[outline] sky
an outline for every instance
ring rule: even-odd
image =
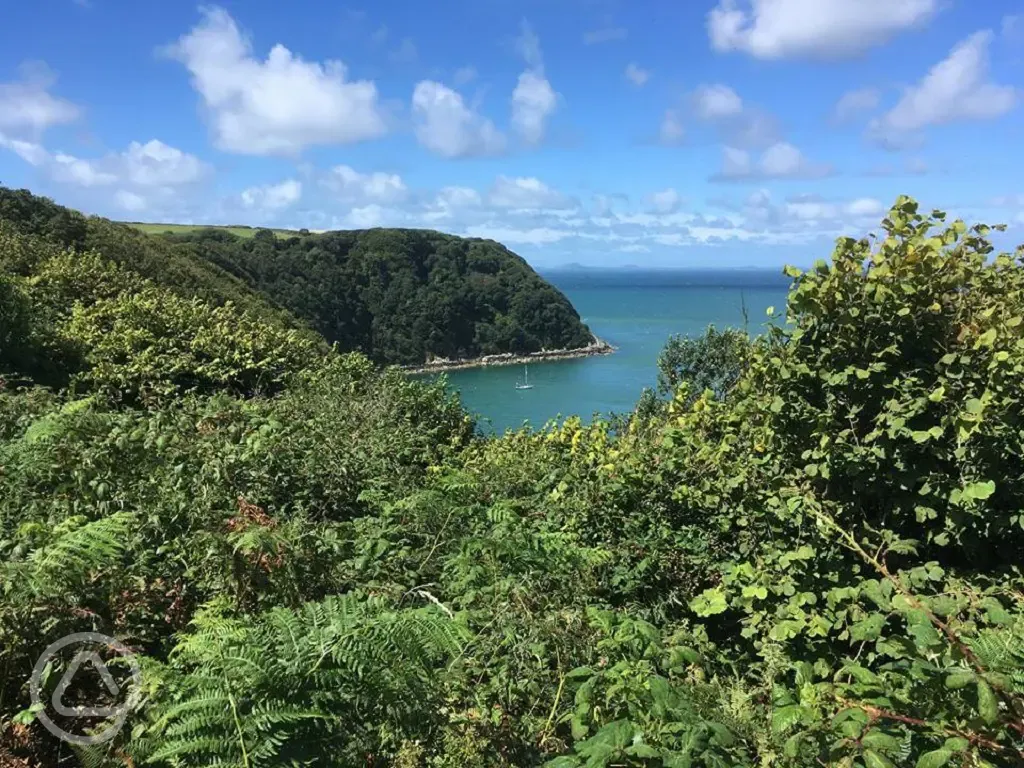
[[[128,0],[7,0],[0,36],[0,184],[50,196],[60,203],[119,220],[326,229],[413,226],[498,240],[540,268],[564,264],[711,267],[802,265],[828,255],[836,237],[876,232],[885,212],[900,193],[973,222],[1008,224],[996,244],[1007,249],[1024,241],[1024,8],[1020,0],[584,0],[350,0],[227,0],[216,5]]]

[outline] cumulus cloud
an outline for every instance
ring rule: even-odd
[[[289,207],[300,200],[302,193],[302,185],[300,181],[292,179],[276,184],[250,187],[244,190],[240,196],[243,206],[250,209],[259,209],[267,211],[277,211]]]
[[[66,186],[101,193],[92,201],[101,203],[105,200],[126,211],[138,212],[148,207],[151,202],[172,200],[180,190],[200,181],[209,174],[209,167],[195,156],[154,139],[145,143],[133,142],[123,151],[96,158],[81,158],[63,151],[52,152],[39,143],[12,138],[0,133],[0,147],[10,150],[55,182]]]
[[[558,106],[558,96],[545,75],[542,55],[538,38],[528,23],[523,21],[521,34],[517,41],[517,48],[524,59],[528,68],[520,74],[512,96],[512,126],[527,144],[536,145],[544,139],[548,120]]]
[[[634,62],[630,62],[625,69],[625,77],[637,87],[641,87],[645,85],[649,79],[651,75],[649,70],[644,69]]]
[[[875,109],[879,106],[881,95],[878,89],[871,87],[849,90],[841,96],[832,111],[831,120],[836,125],[846,124]]]
[[[421,80],[414,89],[412,105],[416,136],[420,144],[436,154],[451,158],[497,154],[505,149],[505,139],[491,121],[468,107],[459,93],[438,82]]]
[[[0,145],[15,152],[27,162],[41,168],[57,181],[84,187],[106,186],[118,184],[144,188],[176,187],[196,182],[208,172],[207,166],[195,156],[154,139],[145,143],[133,142],[122,152],[109,154],[101,158],[84,159],[59,151],[52,153],[39,144],[11,139],[0,135]]]
[[[36,137],[51,126],[73,122],[80,116],[80,109],[69,101],[52,95],[48,90],[56,83],[56,77],[44,63],[22,64],[20,80],[8,83],[0,83],[0,130]]]
[[[395,203],[404,200],[408,194],[408,189],[401,177],[396,174],[383,172],[361,173],[346,165],[339,165],[330,169],[323,181],[324,186],[340,199],[353,202]]]
[[[339,61],[307,62],[281,44],[275,44],[264,61],[254,56],[252,44],[241,32],[232,17],[223,8],[204,8],[200,23],[166,50],[169,55],[183,63],[192,75],[192,82],[209,113],[216,144],[221,149],[232,152],[257,155],[294,154],[309,146],[343,144],[374,138],[385,134],[387,127],[375,84],[367,80],[349,81],[344,63]]]
[[[693,115],[698,119],[711,125],[725,144],[742,149],[766,149],[781,140],[778,122],[773,116],[755,107],[747,105],[733,89],[723,84],[699,85],[690,98]]]
[[[776,59],[796,57],[841,58],[857,55],[874,46],[881,45],[898,33],[928,20],[937,11],[939,0],[720,0],[707,16],[708,32],[713,48],[719,51],[740,51],[761,59]]]
[[[649,196],[649,201],[654,211],[663,214],[672,213],[678,210],[682,202],[682,198],[678,192],[673,188],[666,188],[666,189],[656,192]]]
[[[36,166],[44,165],[50,160],[50,156],[43,146],[38,143],[21,139],[15,139],[0,132],[0,147],[7,149],[16,154],[23,160],[31,165]]]
[[[491,205],[500,208],[527,210],[541,210],[545,209],[562,210],[572,207],[572,202],[568,197],[546,185],[537,178],[529,177],[510,178],[505,176],[499,176],[490,190],[488,201]]]
[[[141,212],[145,210],[147,206],[147,201],[142,195],[125,190],[118,190],[114,196],[114,201],[117,206],[126,212],[135,213]]]
[[[743,112],[743,105],[742,101],[735,91],[726,85],[718,84],[702,85],[697,88],[693,96],[695,112],[698,117],[705,120],[714,120],[732,117],[739,115]]]
[[[900,148],[918,143],[920,139],[919,132],[926,127],[959,121],[995,119],[1012,110],[1018,100],[1018,93],[1012,86],[995,84],[988,80],[988,47],[993,37],[991,31],[982,31],[972,35],[954,47],[947,57],[932,67],[920,82],[906,89],[897,104],[885,114],[870,124],[869,135],[882,145],[889,148]]]
[[[774,179],[802,179],[819,178],[832,174],[831,166],[810,162],[798,148],[786,142],[778,142],[765,150],[756,160],[745,150],[727,146],[723,148],[723,162],[722,169],[710,179],[714,181],[728,181]]]

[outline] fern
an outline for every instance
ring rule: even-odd
[[[435,671],[460,650],[462,631],[437,607],[397,610],[381,599],[348,594],[301,606],[298,610],[276,609],[256,619],[225,618],[213,606],[195,619],[193,632],[179,643],[171,656],[169,683],[153,706],[144,736],[130,746],[136,758],[153,763],[179,766],[236,765],[245,767],[311,764],[324,755],[345,755],[354,761],[358,755],[396,748],[402,739],[382,738],[383,732],[412,735],[429,727],[436,711]]]

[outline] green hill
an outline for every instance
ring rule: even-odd
[[[230,301],[237,309],[283,326],[307,326],[344,351],[361,351],[378,363],[417,364],[433,358],[468,358],[506,352],[519,353],[583,347],[593,338],[566,297],[537,275],[524,260],[494,241],[461,238],[430,231],[385,229],[314,234],[232,228],[188,228],[163,234],[147,234],[138,227],[80,214],[23,190],[0,189],[0,216],[17,234],[41,238],[80,251],[92,251],[184,298],[197,298],[218,306]]]

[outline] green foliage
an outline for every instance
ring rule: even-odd
[[[84,349],[85,370],[75,378],[75,387],[83,385],[90,391],[106,392],[114,397],[145,400],[189,392],[210,394],[222,390],[245,396],[277,391],[287,376],[313,363],[317,357],[317,344],[294,331],[276,327],[236,311],[231,304],[214,308],[198,300],[185,300],[158,288],[147,288],[135,293],[123,293],[113,299],[100,301],[88,308],[76,307],[65,333]]]
[[[329,341],[346,350],[360,350],[377,362],[413,364],[436,358],[464,358],[496,353],[584,347],[594,340],[565,296],[535,274],[526,262],[497,243],[418,230],[376,229],[286,238],[264,237],[240,238],[214,230],[170,237],[170,241],[239,277],[306,321]]]
[[[706,389],[720,399],[724,398],[740,378],[751,354],[751,341],[745,332],[735,329],[717,330],[711,325],[702,336],[696,338],[677,335],[670,337],[658,359],[658,390],[662,395],[673,393],[684,381],[690,388],[690,403]]]
[[[881,242],[840,240],[832,260],[794,277],[786,320],[755,343],[730,330],[675,344],[664,356],[672,398],[621,424],[577,419],[483,439],[442,384],[419,384],[360,355],[327,354],[283,366],[272,396],[252,396],[265,382],[250,364],[264,355],[216,358],[210,328],[241,351],[290,332],[278,324],[267,337],[250,312],[247,339],[232,337],[228,304],[187,300],[152,283],[106,291],[131,271],[94,256],[81,259],[83,299],[67,309],[79,273],[62,247],[33,261],[37,246],[12,248],[8,281],[86,351],[78,382],[114,359],[113,390],[142,393],[151,371],[163,397],[152,403],[92,396],[76,399],[36,387],[0,391],[0,737],[48,745],[28,706],[24,672],[48,643],[72,630],[95,629],[129,640],[143,658],[144,691],[117,741],[77,757],[87,765],[394,765],[412,767],[567,766],[1014,766],[1024,761],[1024,490],[1021,393],[1024,389],[1024,261],[992,253],[983,229],[923,216],[903,197],[889,214]],[[403,261],[357,253],[367,232],[280,241],[258,235],[249,242],[257,273],[285,253],[325,265],[344,251],[348,264],[387,265],[398,281]],[[230,235],[206,233],[177,244],[230,256],[238,245]],[[384,231],[370,240],[391,254],[420,241]],[[401,336],[385,336],[389,350],[405,350]]]
[[[181,766],[235,765],[255,767],[306,764],[328,754],[334,764],[383,764],[407,739],[428,738],[437,726],[437,709],[433,718],[425,717],[428,702],[440,703],[436,668],[456,657],[460,649],[460,627],[436,607],[396,609],[380,599],[343,595],[292,610],[278,608],[254,619],[230,618],[209,607],[197,616],[189,633],[176,647],[167,666],[148,670],[149,679],[159,681],[154,705],[134,728],[129,750],[138,761]]]

